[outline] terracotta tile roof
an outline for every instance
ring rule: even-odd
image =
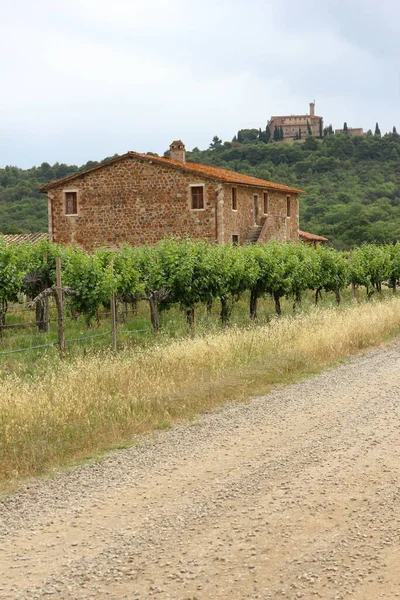
[[[48,233],[29,233],[25,234],[6,234],[4,235],[0,234],[0,239],[4,239],[7,245],[12,243],[17,244],[29,242],[32,243],[36,243],[43,240],[48,240],[49,238]]]
[[[306,232],[299,230],[298,232],[300,239],[303,239],[309,241],[316,241],[327,242],[328,238],[314,234]]]
[[[323,118],[317,115],[304,114],[306,115],[287,115],[271,116],[270,122],[271,121],[277,119],[287,118],[291,118],[312,119],[317,119]]]
[[[127,157],[143,159],[154,163],[164,165],[187,172],[203,175],[208,178],[229,183],[261,188],[265,188],[293,193],[306,193],[302,190],[235,172],[221,168],[209,165],[195,163],[174,161],[169,158],[161,157],[138,153],[131,151],[116,158],[111,159],[84,171],[78,172],[58,180],[52,181],[40,187],[40,191],[45,191],[64,183],[83,176],[87,174],[127,158]]]

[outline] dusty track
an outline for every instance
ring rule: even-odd
[[[0,505],[0,599],[27,600],[45,597],[61,599],[177,599],[181,600],[306,598],[374,600],[400,597],[400,346],[394,345],[387,349],[376,351],[317,377],[253,401],[250,405],[228,406],[217,414],[205,415],[197,425],[176,427],[134,448],[114,453],[101,463],[79,467],[47,481],[35,481]]]

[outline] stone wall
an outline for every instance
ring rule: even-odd
[[[125,242],[135,245],[152,244],[169,235],[185,236],[212,241],[216,240],[216,221],[215,212],[217,184],[200,176],[169,168],[143,160],[128,158],[115,163],[49,190],[48,194],[52,204],[52,219],[51,228],[54,241],[69,244],[75,244],[87,249],[98,247],[116,247]],[[204,185],[204,210],[191,210],[190,185]],[[78,216],[65,216],[65,191],[78,191]]]
[[[232,186],[226,186],[224,190],[224,219],[225,243],[231,242],[233,235],[239,235],[239,244],[243,244],[246,240],[250,227],[254,225],[262,225],[268,220],[266,240],[273,239],[281,241],[287,241],[298,242],[299,217],[298,194],[268,190],[264,188],[257,188],[241,186],[237,186],[237,211],[232,210]],[[264,192],[268,192],[268,213],[264,214]],[[287,217],[287,199],[289,195],[291,206],[291,217]],[[254,196],[257,196],[257,219],[254,218]]]

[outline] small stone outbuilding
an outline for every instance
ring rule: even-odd
[[[318,235],[303,231],[299,230],[299,241],[300,241],[307,244],[312,245],[316,248],[322,243],[324,243],[328,242],[328,238]]]
[[[180,237],[188,236],[195,239],[205,239],[211,242],[242,244],[249,242],[275,240],[297,242],[299,223],[299,195],[302,190],[213,166],[186,162],[184,142],[177,140],[170,145],[170,158],[130,152],[91,168],[41,186],[40,190],[48,195],[49,237],[56,242],[77,245],[89,250],[99,247],[117,247],[124,242],[134,245],[152,244],[170,235]]]

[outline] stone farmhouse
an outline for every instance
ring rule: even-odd
[[[272,136],[276,126],[277,128],[282,127],[284,137],[283,141],[288,142],[293,141],[298,138],[299,130],[303,139],[309,135],[308,126],[310,127],[313,136],[318,137],[320,133],[320,121],[323,129],[323,118],[315,115],[315,102],[310,102],[310,113],[301,115],[272,116],[268,123]]]
[[[43,185],[40,189],[48,197],[49,237],[56,242],[77,245],[89,250],[99,247],[115,248],[124,243],[134,245],[153,244],[168,236],[187,237],[207,240],[211,242],[240,244],[267,241],[272,239],[295,242],[299,241],[299,195],[302,190],[209,165],[185,162],[185,145],[179,140],[170,144],[170,158],[130,152],[86,170]]]

